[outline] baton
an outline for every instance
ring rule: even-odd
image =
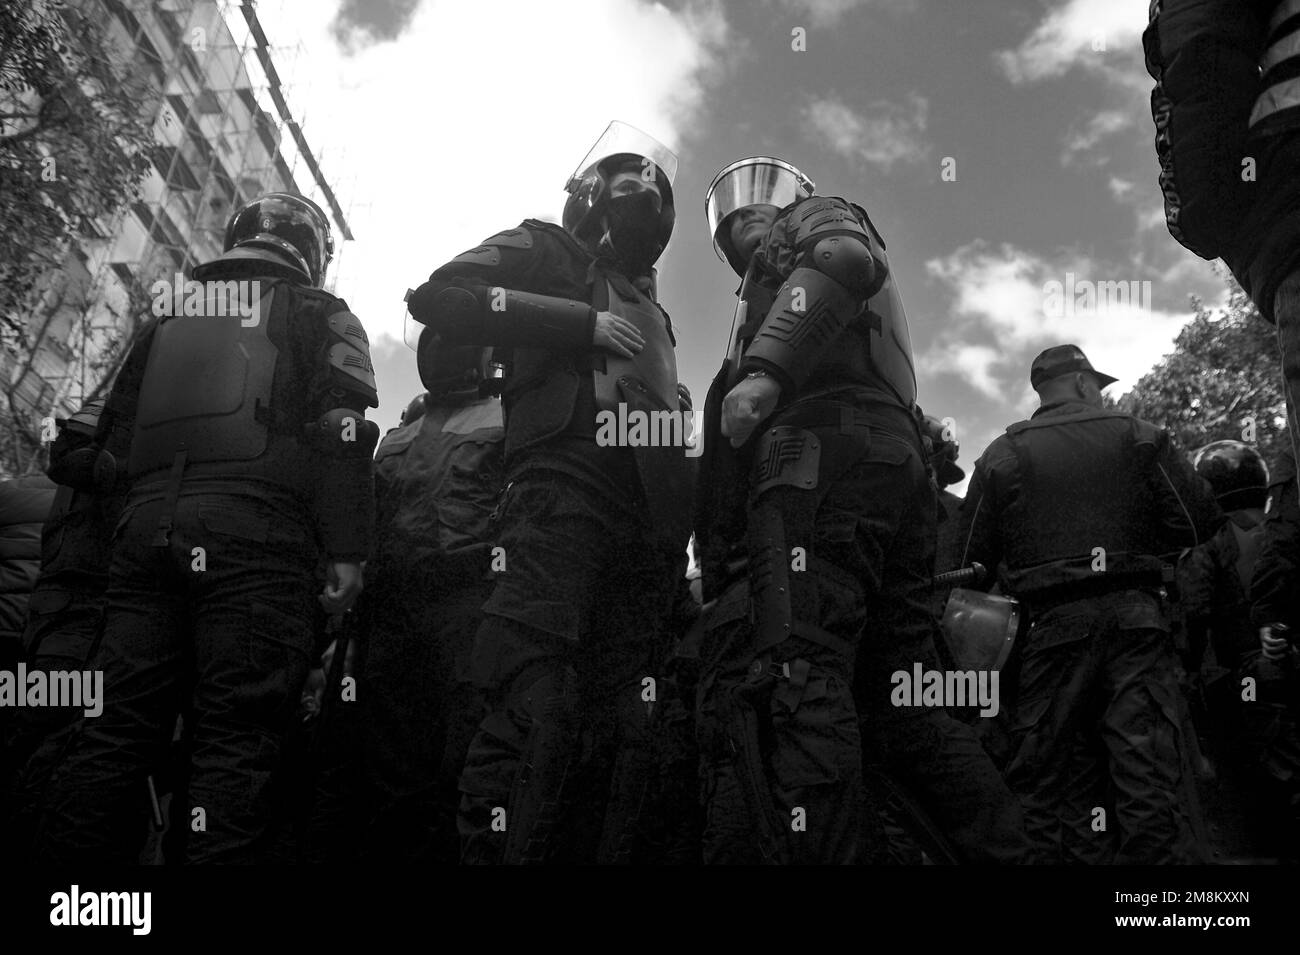
[[[956,586],[968,583],[978,584],[984,580],[986,573],[986,568],[978,562],[973,562],[970,566],[957,569],[936,575],[931,578],[931,587]]]

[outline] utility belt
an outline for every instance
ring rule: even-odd
[[[1016,590],[1015,596],[1024,603],[1030,614],[1035,615],[1066,603],[1107,596],[1118,592],[1136,590],[1144,592],[1162,601],[1167,597],[1159,572],[1135,572],[1131,573],[1097,574],[1095,578],[1084,579],[1038,588]]]
[[[823,396],[799,399],[774,414],[771,420],[781,426],[806,428],[825,427],[838,424],[842,434],[858,430],[882,431],[915,446],[919,452],[922,446],[919,426],[914,414],[885,393],[873,391],[855,391],[850,395],[833,399]]]

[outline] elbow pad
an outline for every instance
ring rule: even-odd
[[[809,264],[856,296],[865,300],[875,294],[883,284],[886,273],[883,264],[876,261],[869,246],[858,238],[849,236],[835,236],[820,239],[812,248],[811,260]]]
[[[342,406],[327,411],[315,422],[304,427],[308,439],[316,450],[329,457],[351,459],[372,457],[380,436],[378,424],[365,419],[362,413]]]
[[[118,466],[115,457],[109,451],[93,446],[88,446],[71,451],[51,461],[47,474],[55,483],[79,490],[100,493],[111,493],[117,485]]]

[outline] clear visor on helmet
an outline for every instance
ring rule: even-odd
[[[567,191],[574,190],[584,171],[604,159],[621,154],[631,154],[649,159],[664,175],[671,186],[676,173],[678,161],[676,155],[661,143],[642,131],[620,121],[612,121],[593,147],[575,169],[566,186]]]
[[[771,157],[752,157],[729,164],[716,175],[706,194],[706,215],[711,236],[716,238],[719,225],[732,213],[744,207],[761,204],[783,208],[798,200],[811,196],[816,188],[812,180],[788,163]]]
[[[417,321],[407,310],[404,315],[404,341],[407,346],[418,353],[420,336],[427,326]],[[411,292],[407,291],[406,302],[410,299]]]

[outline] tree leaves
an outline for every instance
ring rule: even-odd
[[[1116,403],[1120,409],[1168,429],[1185,451],[1190,452],[1211,441],[1223,439],[1245,440],[1256,445],[1272,468],[1286,444],[1285,406],[1279,357],[1273,328],[1261,319],[1252,302],[1230,277],[1225,276],[1230,292],[1226,308],[1210,311],[1197,299],[1191,300],[1196,317],[1180,332],[1173,350]]]

